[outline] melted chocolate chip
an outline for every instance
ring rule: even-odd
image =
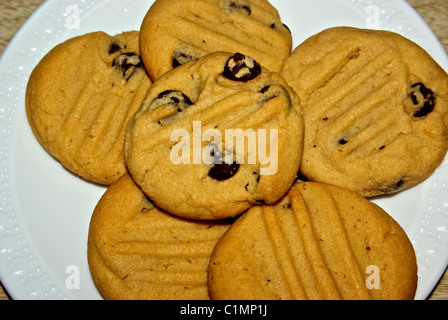
[[[260,105],[262,106],[267,102],[272,99],[276,98],[279,94],[278,90],[276,90],[276,86],[268,85],[264,87],[259,91],[259,92],[263,94],[263,97],[261,101],[260,100]]]
[[[112,66],[116,68],[121,72],[124,79],[128,80],[132,75],[135,70],[135,68],[142,68],[143,66],[140,56],[134,53],[125,53],[118,55],[115,59],[112,64]]]
[[[166,90],[158,95],[154,102],[155,102],[157,106],[169,104],[176,108],[177,112],[181,112],[193,104],[189,97],[182,93],[178,91],[172,90]]]
[[[236,2],[235,1],[231,1],[228,6],[232,10],[241,10],[246,14],[249,16],[250,16],[252,12],[250,7],[248,5],[244,5]]]
[[[413,116],[417,118],[421,118],[427,115],[433,111],[436,103],[436,98],[434,92],[429,89],[422,83],[416,83],[411,86],[411,92],[408,94],[413,103],[417,108]]]
[[[158,120],[159,125],[163,126],[170,122],[175,115],[183,111],[193,104],[189,97],[181,92],[173,90],[166,90],[158,95],[152,102],[149,108],[153,110],[161,106],[165,106],[167,105],[173,109],[170,114],[165,117]]]
[[[173,68],[176,68],[188,62],[192,61],[197,60],[197,58],[192,56],[193,55],[180,51],[182,50],[178,50],[173,53]]]
[[[112,54],[121,50],[123,50],[123,48],[121,44],[117,43],[111,43],[109,49],[108,53],[111,55]]]
[[[401,189],[404,184],[404,181],[402,180],[400,180],[395,184],[394,189],[397,190]]]
[[[269,90],[270,86],[271,85],[266,85],[268,86],[263,87],[259,92],[263,94],[267,92]]]
[[[292,107],[292,105],[289,94],[285,87],[282,85],[278,83],[272,83],[270,84],[265,86],[258,92],[264,95],[263,96],[260,101],[260,106],[263,106],[266,102],[270,101],[270,100],[280,96],[284,96],[288,100],[289,106],[290,107]]]
[[[239,81],[246,82],[255,79],[261,72],[261,67],[255,60],[240,53],[237,53],[229,59],[226,64],[224,71],[222,75],[226,78],[235,81]]]
[[[224,181],[229,179],[233,177],[238,172],[240,165],[241,164],[235,163],[230,164],[224,163],[220,163],[222,164],[214,164],[214,165],[210,170],[208,174],[210,178],[211,178],[218,181]]]
[[[388,194],[397,192],[398,191],[402,188],[404,184],[404,180],[400,179],[397,183],[393,184],[382,190],[381,190],[384,194]]]

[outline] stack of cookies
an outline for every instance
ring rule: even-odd
[[[414,249],[406,234],[396,221],[368,198],[403,191],[427,179],[442,162],[448,149],[448,76],[423,49],[398,34],[344,27],[331,28],[311,37],[292,51],[292,35],[268,0],[155,0],[138,30],[112,36],[99,32],[79,36],[57,46],[36,67],[30,78],[26,98],[26,109],[30,125],[42,146],[68,169],[85,180],[109,186],[92,214],[88,243],[88,260],[93,280],[105,299],[177,299],[186,300],[231,299],[413,299],[417,286],[417,265]]]

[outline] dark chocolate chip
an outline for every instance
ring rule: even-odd
[[[240,81],[245,82],[255,79],[261,72],[261,67],[255,60],[240,53],[237,53],[229,59],[226,64],[224,71],[222,75],[228,79],[236,81]]]
[[[253,174],[256,178],[256,181],[258,184],[261,178],[260,174],[257,172],[253,172],[252,176]]]
[[[404,184],[404,180],[399,180],[395,185],[394,189],[397,190],[401,189],[401,188]]]
[[[382,193],[387,194],[394,193],[400,190],[403,186],[405,181],[401,179],[397,182],[398,183],[393,184],[382,190],[381,189]]]
[[[261,93],[264,95],[262,100],[260,102],[261,107],[263,105],[268,101],[278,96],[279,94],[275,87],[270,85],[267,85],[260,90],[260,94]],[[271,89],[273,90],[270,90]]]
[[[291,31],[287,25],[283,23],[284,24],[278,24],[274,22],[270,26],[270,28],[274,30],[278,30],[281,29],[282,25],[291,35]]]
[[[433,111],[436,103],[436,97],[433,91],[429,89],[422,83],[416,83],[411,86],[411,90],[409,96],[413,103],[417,108],[413,116],[417,118],[421,118],[427,115]]]
[[[259,92],[263,94],[267,92],[269,90],[270,86],[271,85],[266,85],[268,86],[263,87]]]
[[[250,7],[248,5],[244,5],[236,2],[235,1],[231,1],[229,4],[229,8],[232,10],[241,10],[246,14],[249,16],[250,16],[252,12]]]
[[[156,106],[164,105],[168,104],[173,106],[174,107],[175,107],[178,112],[181,112],[193,104],[189,97],[182,93],[178,91],[172,90],[167,90],[159,94],[153,103],[156,103]]]
[[[158,95],[152,102],[148,109],[153,110],[161,106],[167,105],[173,108],[171,114],[165,117],[158,120],[159,125],[163,126],[170,122],[175,115],[183,111],[193,104],[189,97],[182,93],[178,91],[174,90],[166,90]]]
[[[277,97],[282,96],[286,97],[289,103],[289,107],[292,107],[292,103],[290,99],[290,96],[288,92],[284,86],[278,83],[272,83],[270,84],[265,86],[258,92],[262,94],[264,94],[263,95],[260,101],[260,106],[262,106],[268,101]]]
[[[289,203],[287,203],[283,205],[282,208],[285,209],[290,209],[291,208],[291,204]]]
[[[208,174],[210,178],[211,178],[218,181],[224,181],[229,179],[233,177],[238,172],[240,165],[241,164],[235,163],[230,164],[224,163],[220,163],[222,164],[214,164],[214,166],[210,169]]]
[[[111,43],[109,49],[109,54],[112,54],[121,50],[123,50],[123,48],[121,44],[117,43]]]
[[[176,68],[188,62],[192,61],[197,60],[197,58],[192,56],[193,55],[180,51],[182,50],[178,50],[173,53],[173,68]]]
[[[116,68],[121,72],[122,72],[122,76],[127,80],[131,77],[136,67],[137,68],[142,68],[143,66],[140,56],[134,53],[124,53],[119,55],[115,58],[115,59],[112,64],[112,66]]]
[[[340,139],[342,140],[339,140],[339,144],[344,145],[348,143],[348,141],[344,139]]]

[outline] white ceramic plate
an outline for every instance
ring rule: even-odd
[[[145,14],[153,2],[152,0],[49,0],[40,7],[17,34],[1,58],[0,65],[0,279],[13,299],[102,299],[91,278],[87,263],[86,246],[90,216],[98,200],[104,192],[105,188],[81,180],[66,170],[43,150],[34,137],[27,122],[24,105],[24,96],[29,74],[41,58],[58,43],[77,35],[100,30],[113,34],[129,30],[138,30]],[[404,0],[271,0],[282,16],[282,21],[290,27],[294,40],[294,47],[310,36],[328,27],[344,25],[365,28],[378,28],[399,32],[422,46],[448,71],[448,58],[442,46],[426,24]],[[448,158],[431,178],[414,188],[393,196],[373,200],[394,217],[407,232],[416,250],[419,269],[419,283],[416,299],[425,299],[434,287],[448,264]]]

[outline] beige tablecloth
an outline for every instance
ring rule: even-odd
[[[3,53],[4,49],[17,31],[26,20],[44,0],[17,0],[13,1],[7,0],[0,0],[0,54]],[[443,45],[448,52],[448,0],[407,0],[420,14],[432,29]],[[446,272],[430,297],[429,299],[448,300],[448,274]],[[9,299],[8,295],[0,284],[0,300],[5,300]]]

